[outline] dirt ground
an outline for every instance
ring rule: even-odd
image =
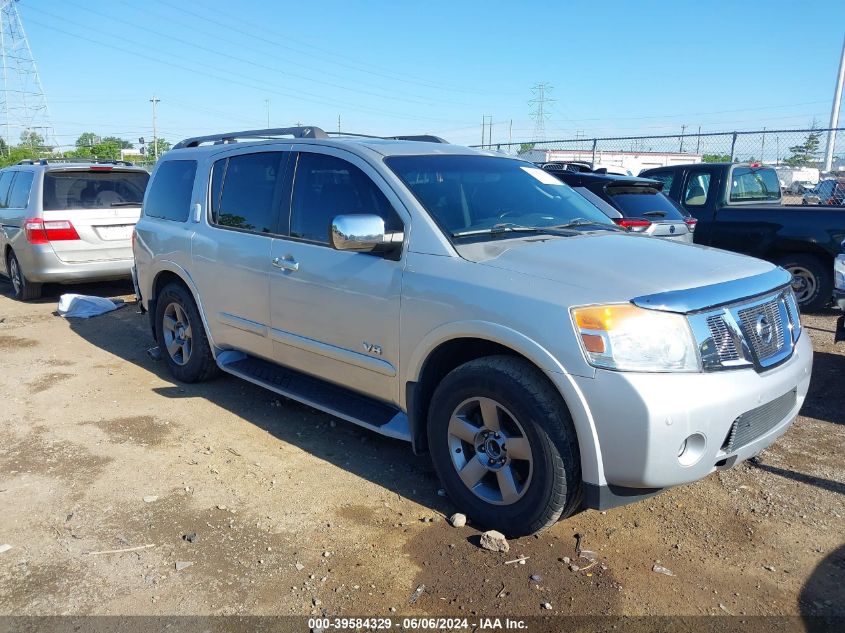
[[[753,462],[636,504],[604,513],[586,511],[537,536],[513,541],[507,555],[480,550],[477,528],[452,528],[444,519],[454,511],[425,457],[415,457],[406,444],[374,435],[229,376],[201,385],[174,384],[164,366],[145,354],[151,343],[146,317],[140,315],[125,283],[53,289],[43,301],[26,305],[10,300],[6,283],[0,281],[0,543],[13,546],[0,555],[0,615],[125,615],[226,614],[433,615],[648,614],[845,615],[845,345],[832,346],[835,312],[804,317],[816,351],[811,392],[800,417],[784,438]],[[54,315],[58,294],[64,290],[123,297],[130,305],[89,321],[67,321]],[[576,533],[598,557],[594,565],[576,554]],[[672,576],[652,571],[656,564],[671,570]],[[505,563],[524,555],[526,564]]]

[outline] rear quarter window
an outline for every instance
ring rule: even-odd
[[[186,222],[189,216],[194,180],[197,168],[197,162],[193,160],[170,160],[161,164],[156,171],[151,183],[144,206],[144,216],[174,221]]]
[[[28,171],[20,171],[17,175],[12,185],[8,198],[8,208],[21,209],[27,207],[29,201],[34,172]]]
[[[729,197],[729,202],[778,202],[781,198],[780,182],[774,169],[756,169],[749,167],[734,167],[731,173],[731,177]]]
[[[15,171],[3,171],[0,175],[0,208],[6,208],[11,184],[15,175]]]

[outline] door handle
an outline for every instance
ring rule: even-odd
[[[288,255],[283,258],[273,258],[272,263],[273,266],[288,271],[295,272],[299,270],[299,263],[294,260],[292,256]]]

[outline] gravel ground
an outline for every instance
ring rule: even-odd
[[[0,543],[13,546],[0,554],[0,615],[175,615],[246,614],[417,615],[664,614],[845,615],[845,354],[832,344],[834,312],[804,317],[816,351],[811,392],[800,417],[787,434],[758,460],[637,504],[603,513],[587,510],[537,536],[513,541],[507,555],[479,549],[475,526],[452,528],[445,519],[454,511],[425,457],[415,457],[404,443],[383,438],[228,376],[202,385],[179,385],[144,351],[153,343],[124,283],[64,289],[126,298],[130,306],[90,321],[66,321],[53,315],[59,289],[39,303],[23,304],[8,299],[8,286],[0,281],[0,390],[3,422],[0,431]],[[597,560],[581,559],[576,551],[576,533]],[[522,556],[526,563],[504,564]]]

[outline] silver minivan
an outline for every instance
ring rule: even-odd
[[[131,233],[140,215],[141,205],[149,178],[148,171],[126,162],[55,162],[48,160],[28,160],[0,171],[0,270],[10,279],[15,299],[32,300],[40,297],[43,282],[67,283],[129,278],[132,262]]]

